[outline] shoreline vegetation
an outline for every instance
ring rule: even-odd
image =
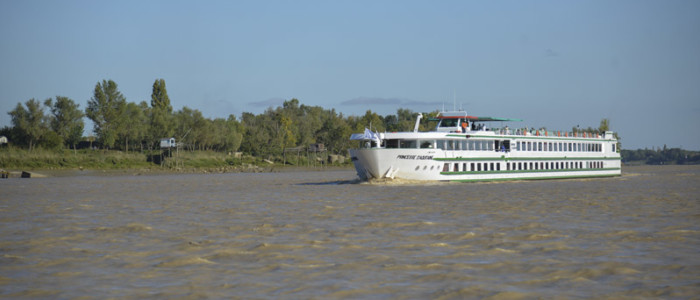
[[[350,170],[352,165],[345,157],[312,155],[308,157],[289,157],[283,162],[278,162],[238,153],[225,153],[214,151],[181,151],[172,153],[155,151],[151,154],[136,152],[126,152],[115,150],[53,150],[35,149],[31,151],[24,149],[10,148],[0,149],[0,170],[8,173],[10,177],[20,177],[21,172],[26,171],[39,175],[35,177],[74,175],[127,174],[141,175],[146,174],[205,173],[244,173],[281,172],[291,170],[306,170],[310,171],[327,170]]]

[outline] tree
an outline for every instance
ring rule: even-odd
[[[156,79],[153,85],[151,99],[151,131],[152,135],[156,141],[162,138],[172,137],[174,131],[172,110],[164,79]]]
[[[116,82],[110,80],[103,80],[102,83],[98,82],[95,87],[93,97],[88,101],[88,105],[86,109],[86,115],[94,122],[94,132],[103,145],[109,148],[113,147],[117,138],[120,134],[124,123],[123,115],[126,104],[126,98],[118,91]]]
[[[148,120],[146,116],[148,108],[147,103],[144,101],[139,104],[130,102],[125,105],[124,118],[129,121],[124,123],[123,131],[121,133],[121,139],[123,140],[126,152],[129,152],[129,143],[139,142],[141,144],[144,139],[147,135],[148,125]]]
[[[46,121],[43,109],[40,102],[32,98],[25,103],[27,109],[20,103],[17,104],[16,108],[8,113],[11,117],[13,125],[17,130],[19,135],[25,138],[31,152],[35,145],[45,133],[47,129]]]
[[[77,143],[79,142],[82,137],[84,126],[83,118],[84,114],[79,108],[79,104],[76,104],[71,98],[60,96],[56,96],[56,101],[54,104],[52,99],[46,99],[45,104],[50,110],[52,115],[50,119],[50,124],[51,128],[60,138],[65,145],[72,146],[75,152]]]

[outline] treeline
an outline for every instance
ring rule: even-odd
[[[677,148],[668,148],[665,144],[662,149],[657,148],[656,150],[645,149],[631,150],[621,150],[622,161],[625,163],[640,163],[656,165],[665,164],[700,164],[700,151],[690,151]]]
[[[375,131],[400,131],[412,129],[418,113],[405,109],[398,109],[396,115],[381,116],[369,110],[362,116],[346,116],[331,109],[300,104],[298,99],[286,100],[282,106],[268,109],[261,114],[243,113],[240,121],[232,114],[227,119],[219,118],[212,119],[204,117],[199,110],[185,107],[178,111],[173,111],[164,80],[158,78],[153,84],[150,103],[143,101],[139,103],[127,101],[113,80],[105,80],[97,83],[84,111],[71,98],[60,96],[42,102],[32,99],[19,104],[9,113],[13,126],[0,129],[0,135],[8,136],[13,146],[25,147],[31,150],[37,147],[48,149],[67,148],[76,149],[78,144],[89,141],[93,147],[126,151],[144,151],[159,148],[160,138],[174,137],[186,150],[210,150],[224,152],[240,151],[255,156],[273,158],[281,156],[286,149],[306,146],[321,142],[330,153],[346,154],[349,147],[349,136],[355,132],[362,132],[366,126]],[[94,137],[82,137],[85,116],[93,122]],[[421,129],[425,130],[437,125],[427,117],[437,115],[436,111],[426,114],[421,123]]]
[[[54,99],[49,98],[42,103],[34,98],[23,104],[19,103],[10,113],[12,126],[0,129],[0,135],[7,135],[14,146],[27,147],[30,151],[38,146],[47,149],[54,149],[63,147],[75,149],[81,141],[90,141],[95,147],[128,151],[136,149],[140,151],[157,148],[160,138],[177,136],[189,149],[202,149],[222,151],[235,151],[240,145],[243,131],[239,122],[232,115],[227,119],[209,119],[202,116],[201,112],[184,107],[181,111],[173,112],[163,78],[154,81],[150,104],[145,101],[139,103],[127,102],[114,81],[106,80],[97,83],[84,111],[69,97],[58,96]],[[93,122],[94,137],[83,137],[84,116]]]

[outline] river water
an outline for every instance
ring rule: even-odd
[[[423,185],[407,182],[357,183],[354,171],[294,172],[243,174],[202,174],[79,176],[0,180],[0,298],[123,298],[130,299],[157,298],[307,298],[438,299],[485,298],[493,299],[566,298],[696,298],[700,293],[700,166],[626,167],[618,178],[487,183],[447,183]]]

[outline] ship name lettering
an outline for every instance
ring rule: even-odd
[[[432,160],[433,158],[433,156],[429,155],[397,155],[397,159],[417,160]]]

